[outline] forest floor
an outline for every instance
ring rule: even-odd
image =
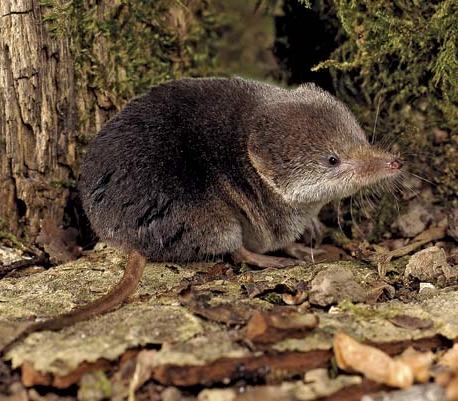
[[[148,263],[137,293],[118,310],[59,331],[35,333],[5,349],[0,364],[0,400],[134,400],[262,401],[331,400],[365,400],[410,401],[458,399],[458,345],[453,346],[458,337],[458,257],[456,241],[456,220],[453,216],[436,225],[420,226],[410,239],[371,246],[365,242],[349,241],[341,246],[323,245],[325,251],[315,263],[281,269],[256,270],[219,261],[186,265]],[[125,257],[115,249],[99,244],[94,250],[86,252],[76,260],[50,268],[32,267],[11,271],[0,280],[0,349],[7,344],[36,317],[44,318],[56,315],[97,298],[115,284],[122,275]],[[5,265],[22,257],[20,252],[0,246],[0,260]]]

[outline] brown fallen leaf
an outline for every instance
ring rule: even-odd
[[[447,386],[451,381],[454,377],[454,376],[453,372],[448,369],[441,369],[439,370],[433,371],[433,375],[435,383],[436,383],[444,388],[448,387]]]
[[[367,291],[365,302],[369,304],[373,304],[379,301],[382,297],[386,299],[391,299],[395,297],[396,292],[395,288],[391,285],[381,280],[375,280],[377,281],[371,282],[370,287]]]
[[[178,293],[184,291],[190,287],[200,285],[211,281],[218,280],[225,280],[230,281],[236,277],[233,266],[222,262],[218,262],[214,264],[209,266],[205,263],[203,264],[202,269],[196,272],[192,277],[188,277],[184,278],[176,289]],[[181,267],[179,265],[167,264],[170,269],[175,272],[179,272]]]
[[[44,374],[34,369],[33,365],[28,362],[24,362],[21,367],[21,376],[22,382],[24,386],[29,387],[37,385],[41,385],[48,386],[52,384],[52,376],[48,374]]]
[[[350,252],[351,256],[357,259],[368,260],[372,257],[374,253],[372,244],[371,246],[368,241],[364,240],[350,240],[346,243],[342,244],[342,248]]]
[[[252,308],[245,305],[238,305],[227,303],[222,305],[214,306],[210,306],[188,305],[193,313],[199,316],[209,320],[230,325],[241,325],[245,324],[250,317],[253,312]]]
[[[338,367],[346,371],[353,372],[355,371],[364,374],[367,378],[393,387],[404,388],[410,387],[413,383],[414,379],[413,373],[409,365],[399,360],[395,360],[382,351],[374,347],[362,344],[352,338],[345,333],[339,332],[334,337],[333,347]]]
[[[447,401],[458,401],[458,376],[455,376],[450,382],[447,386],[446,391],[446,395]]]
[[[264,312],[255,311],[249,320],[245,332],[245,337],[249,340],[255,343],[267,344],[277,342],[285,338],[295,338],[302,337],[305,333],[318,326],[319,321],[316,315],[309,313],[300,313],[286,309],[282,311]]]
[[[427,352],[420,352],[411,347],[409,347],[400,355],[398,359],[405,363],[411,368],[414,378],[416,382],[425,383],[429,380],[430,376],[430,369],[432,365],[434,356],[431,351]]]
[[[437,383],[446,388],[446,393],[447,401],[458,401],[458,343],[455,343],[453,347],[450,349],[439,359],[438,364],[442,369],[438,371],[434,378]]]
[[[308,296],[308,291],[298,291],[295,295],[291,294],[285,293],[287,294],[282,294],[282,299],[285,304],[290,305],[300,305],[304,303],[307,300]]]
[[[100,370],[110,370],[112,366],[110,362],[104,359],[100,359],[92,363],[84,362],[79,365],[75,370],[68,374],[63,376],[44,374],[36,370],[31,363],[25,362],[21,365],[21,379],[23,384],[27,387],[31,387],[37,385],[50,385],[57,388],[66,388],[73,384],[77,383],[85,373]]]
[[[317,256],[316,262],[326,261],[327,262],[339,261],[344,260],[348,261],[354,259],[345,252],[345,250],[336,246],[328,244],[322,244],[319,249],[323,251],[323,253]]]
[[[253,313],[253,309],[245,304],[225,302],[218,305],[209,305],[211,294],[205,291],[201,292],[195,290],[193,286],[188,286],[182,290],[179,295],[181,304],[186,307],[195,314],[206,319],[229,325],[241,325],[246,323]]]
[[[352,260],[353,258],[345,252],[345,250],[336,246],[328,244],[320,244],[318,248],[310,248],[302,244],[297,243],[288,246],[287,250],[287,254],[301,260],[304,260],[316,263],[329,262],[334,262],[342,260]]]
[[[295,293],[283,293],[282,295],[282,299],[285,304],[290,305],[300,305],[304,303],[307,299],[309,295],[308,284],[302,280],[297,283],[297,284],[294,289]]]
[[[422,319],[414,316],[404,315],[400,314],[393,317],[393,318],[389,319],[391,323],[392,323],[396,326],[403,328],[415,330],[413,329],[428,329],[432,327],[434,323],[431,319]]]
[[[452,348],[447,351],[438,361],[439,365],[445,366],[446,367],[452,370],[457,370],[458,372],[458,343],[455,343]]]
[[[185,296],[180,295],[180,300],[182,305],[187,307],[193,313],[208,320],[226,324],[229,325],[241,325],[246,323],[253,313],[253,308],[243,304],[237,304],[226,302],[219,305],[208,305],[208,294],[195,292],[191,289]]]

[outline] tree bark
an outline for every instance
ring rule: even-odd
[[[69,192],[66,184],[75,180],[74,173],[76,162],[76,115],[74,70],[69,41],[66,37],[52,37],[44,27],[42,11],[38,0],[1,0],[0,5],[0,216],[9,231],[26,240],[33,241],[39,232],[41,219],[48,218],[58,222],[62,221],[65,206]]]

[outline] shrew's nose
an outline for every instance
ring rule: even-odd
[[[403,162],[399,159],[395,159],[392,161],[387,163],[388,167],[389,168],[393,170],[398,170],[402,168],[403,164]]]

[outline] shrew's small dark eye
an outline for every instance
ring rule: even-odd
[[[335,156],[330,156],[328,159],[328,161],[329,165],[334,166],[338,165],[340,162],[340,160]]]

